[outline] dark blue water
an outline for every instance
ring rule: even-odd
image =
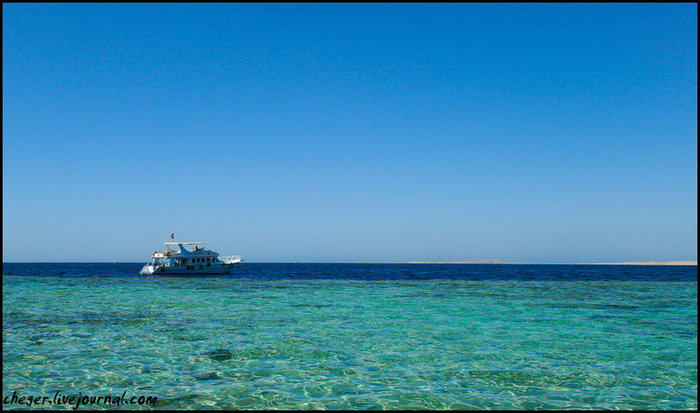
[[[627,280],[636,281],[697,281],[697,266],[604,265],[472,264],[357,264],[335,263],[242,263],[235,266],[233,274],[225,275],[207,276],[213,278],[290,279],[307,279],[392,280],[434,280],[441,279],[483,281],[493,280],[546,281]],[[138,277],[143,263],[3,263],[3,275],[61,277]]]

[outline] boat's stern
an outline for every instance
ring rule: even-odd
[[[239,263],[243,261],[243,258],[239,255],[233,255],[229,256],[219,257],[219,260],[223,262],[224,265],[233,265]]]

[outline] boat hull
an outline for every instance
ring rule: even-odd
[[[221,263],[213,264],[209,266],[203,265],[177,266],[161,266],[145,265],[140,272],[141,275],[161,275],[165,276],[170,275],[210,275],[231,274],[233,265],[238,264],[237,263]]]

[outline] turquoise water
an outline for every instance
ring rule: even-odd
[[[575,280],[480,280],[442,279],[428,280],[314,279],[79,277],[5,275],[3,282],[3,397],[16,393],[51,396],[57,391],[66,394],[123,394],[159,397],[155,408],[304,409],[697,409],[697,281]],[[132,405],[121,408],[144,409],[148,407]],[[9,404],[3,408],[27,407]],[[92,405],[98,409],[115,407]]]

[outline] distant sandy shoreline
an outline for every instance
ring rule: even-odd
[[[403,262],[403,264],[512,264],[525,265],[529,264],[536,265],[654,265],[677,266],[697,266],[697,261],[655,261],[633,262],[596,263],[535,263],[513,262],[506,262],[498,260],[474,260],[472,261],[460,261],[438,262],[416,261]]]

